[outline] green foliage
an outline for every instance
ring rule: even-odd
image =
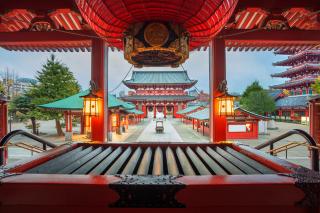
[[[254,81],[252,84],[247,87],[240,100],[240,105],[245,109],[255,113],[263,115],[267,112],[271,112],[275,111],[275,103],[273,99],[268,94],[260,85],[258,81]]]
[[[75,94],[80,91],[80,87],[77,81],[67,66],[56,60],[55,56],[52,54],[45,64],[43,66],[42,70],[37,72],[36,78],[38,82],[30,91],[30,95],[32,96],[32,104],[39,105],[49,103],[57,100],[62,99]],[[58,112],[50,111],[44,111],[44,110],[40,113],[44,115],[44,118],[55,119],[56,123],[57,135],[63,135],[60,123],[60,119],[62,118],[62,114]]]
[[[248,97],[251,92],[262,91],[263,91],[263,89],[260,85],[258,81],[254,81],[252,84],[247,87],[243,94],[241,99],[240,100],[240,105],[241,105],[245,104],[243,102],[244,99]]]
[[[254,81],[252,84],[247,87],[242,96],[243,97],[248,97],[251,92],[260,91],[264,90],[263,89],[261,85],[260,85],[258,81]]]
[[[9,111],[14,114],[15,114],[17,118],[23,121],[33,118],[35,119],[39,118],[43,117],[42,116],[41,112],[37,109],[36,105],[32,103],[32,96],[31,98],[30,94],[26,93],[26,94],[19,96],[13,98],[9,105]]]
[[[0,94],[4,94],[5,93],[5,89],[3,84],[0,80]]]
[[[318,77],[315,82],[316,83],[312,84],[312,88],[314,93],[319,94],[320,94],[320,77]]]
[[[32,120],[34,129],[35,129],[35,119],[40,119],[44,120],[51,119],[55,119],[56,121],[58,134],[61,135],[62,131],[59,121],[63,114],[57,112],[51,111],[45,111],[36,106],[48,103],[61,99],[62,99],[75,94],[80,91],[80,87],[77,81],[74,77],[72,72],[70,72],[69,68],[60,62],[56,60],[55,56],[51,55],[47,62],[43,66],[42,70],[37,72],[36,78],[38,83],[34,85],[25,95],[15,98],[11,103],[9,109],[14,113],[22,120],[30,119]]]
[[[72,72],[70,72],[69,68],[60,62],[56,60],[55,56],[51,54],[51,57],[47,61],[47,63],[43,66],[42,70],[37,72],[37,78],[38,84],[31,89],[30,93],[33,98],[32,103],[38,105],[49,103],[57,100],[62,99],[75,94],[80,91],[80,87],[77,81],[74,77]],[[46,112],[42,112],[47,115],[51,119],[55,119],[61,117],[60,113],[54,112],[50,112],[44,111]]]

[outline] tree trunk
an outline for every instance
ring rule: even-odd
[[[58,118],[55,119],[57,134],[59,136],[63,136],[64,134],[63,130],[62,132],[61,122],[60,124],[60,119]]]
[[[30,119],[31,119],[32,128],[32,132],[33,134],[37,134],[36,120],[35,117],[31,117]]]

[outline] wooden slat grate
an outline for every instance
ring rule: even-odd
[[[26,173],[55,174],[80,174],[103,175],[114,175],[118,174],[127,175],[183,175],[187,176],[200,175],[234,175],[257,174],[273,174],[277,172],[228,146],[193,145],[175,146],[165,145],[153,146],[125,145],[127,146],[117,145],[96,146],[88,145],[82,145],[74,149],[46,162],[26,171]]]

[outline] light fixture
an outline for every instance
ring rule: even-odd
[[[90,81],[90,85],[91,87],[88,94],[83,96],[80,97],[82,97],[84,102],[83,107],[83,114],[90,117],[93,116],[99,116],[100,111],[99,102],[101,99],[102,98],[97,95],[96,94],[97,88],[94,82],[92,81]]]
[[[217,97],[218,107],[218,115],[223,116],[234,116],[234,104],[235,96],[228,94],[227,83],[227,81],[225,80],[221,82],[218,87],[218,91],[222,93],[222,95]]]

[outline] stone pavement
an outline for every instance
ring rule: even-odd
[[[203,136],[201,133],[196,131],[197,130],[192,129],[192,125],[190,125],[182,123],[180,119],[172,119],[171,122],[174,127],[178,133],[181,137],[184,143],[185,142],[201,143],[205,143],[209,142],[209,138],[207,136]]]
[[[167,119],[163,120],[164,129],[164,133],[159,133],[157,134],[155,130],[156,125],[156,121],[152,119],[150,119],[148,124],[141,133],[139,137],[137,138],[136,142],[183,142],[183,141],[179,134],[176,130],[171,123],[171,119]]]
[[[119,135],[115,133],[113,133],[112,143],[113,142],[136,142],[137,138],[139,137],[141,133],[144,129],[149,123],[149,121],[148,119],[144,119],[139,123],[135,125],[129,125],[129,127],[126,132]]]

